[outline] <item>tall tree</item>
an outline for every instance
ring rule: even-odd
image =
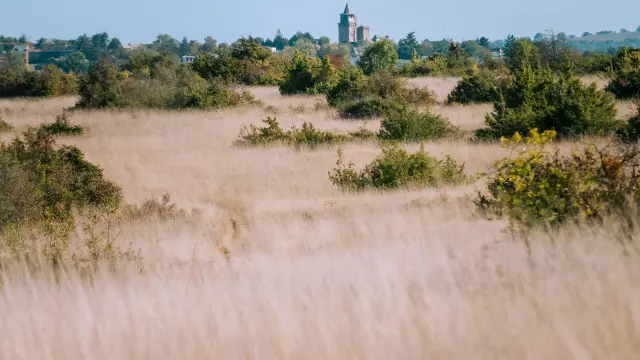
[[[213,37],[209,36],[208,36],[204,39],[204,43],[201,47],[200,50],[206,52],[215,52],[217,48],[217,42]]]
[[[419,44],[415,36],[415,32],[410,32],[407,36],[399,41],[398,46],[398,55],[400,59],[406,60],[410,60],[414,51],[419,51]]]
[[[118,52],[121,50],[122,46],[122,45],[119,39],[115,37],[111,39],[107,47],[107,49],[113,52]]]
[[[282,36],[282,34],[280,30],[278,30],[276,35],[273,40],[273,42],[277,50],[283,50],[288,44],[288,39]]]
[[[165,34],[160,34],[152,44],[152,47],[156,50],[163,53],[175,53],[179,52],[179,48],[176,43],[176,41],[171,35]]]
[[[65,58],[63,65],[66,71],[70,72],[79,73],[86,73],[88,69],[88,65],[87,60],[84,53],[80,52],[74,52]]]
[[[365,74],[371,74],[377,71],[383,70],[388,71],[392,70],[396,65],[398,61],[398,55],[391,40],[384,39],[378,41],[367,47],[359,62],[360,67],[362,68]]]
[[[94,48],[97,52],[100,52],[107,48],[109,40],[109,35],[105,32],[101,33],[99,33],[92,36],[91,39],[92,44]]]
[[[476,40],[477,44],[488,49],[489,49],[491,44],[490,40],[486,37],[484,37],[484,36]]]

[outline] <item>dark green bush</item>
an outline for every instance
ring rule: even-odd
[[[274,143],[281,143],[298,148],[304,146],[314,148],[320,145],[328,145],[340,143],[350,140],[350,135],[321,131],[316,128],[310,123],[304,122],[300,128],[292,126],[290,130],[286,131],[279,126],[279,124],[275,118],[268,117],[262,121],[266,126],[262,127],[258,127],[254,125],[246,126],[242,126],[240,131],[239,138],[236,142],[237,145],[262,146]]]
[[[497,78],[487,73],[475,73],[475,74],[463,77],[448,96],[448,103],[474,104],[475,103],[487,103],[499,100],[500,84]]]
[[[636,213],[638,196],[638,175],[637,170],[640,165],[640,150],[636,147],[617,149],[609,148],[598,150],[592,147],[586,148],[569,156],[561,155],[557,150],[552,152],[545,150],[544,145],[557,135],[553,130],[540,134],[534,129],[529,137],[523,139],[518,133],[512,139],[503,141],[503,144],[519,154],[514,157],[505,158],[497,163],[488,183],[488,194],[480,194],[476,201],[477,206],[485,214],[508,218],[512,224],[526,227],[541,226],[556,226],[572,221],[601,221],[604,217],[612,214],[626,216]]]
[[[342,189],[350,191],[359,191],[369,188],[388,189],[414,187],[432,187],[444,185],[455,185],[465,182],[470,178],[464,173],[464,165],[458,163],[447,155],[444,160],[438,160],[424,152],[422,146],[419,152],[411,154],[396,146],[382,148],[382,153],[375,159],[361,170],[357,171],[353,163],[344,164],[342,150],[338,151],[337,167],[329,173],[329,178],[332,183]]]
[[[78,149],[71,146],[57,147],[52,134],[41,129],[29,129],[22,138],[15,137],[12,142],[0,144],[0,213],[0,229],[14,222],[49,220],[63,220],[71,218],[73,207],[85,207],[118,206],[122,197],[120,188],[104,178],[100,168],[84,160],[84,154]]]
[[[0,71],[0,97],[42,97],[59,96],[75,94],[77,89],[77,78],[71,74],[66,74],[53,65],[49,65],[41,71],[32,71],[5,69]]]
[[[607,91],[611,92],[619,99],[628,99],[640,97],[640,49],[623,47],[617,53],[612,60],[612,78],[607,87]]]
[[[74,125],[70,122],[69,118],[71,114],[68,110],[64,110],[62,114],[57,116],[55,122],[40,125],[41,129],[53,135],[80,135],[84,134],[84,128],[78,125]]]
[[[515,74],[513,83],[504,87],[500,99],[494,100],[494,110],[492,114],[487,114],[485,122],[487,127],[476,132],[477,137],[483,139],[497,139],[503,136],[509,137],[517,132],[526,133],[531,129],[536,128],[542,131],[549,130],[556,130],[558,135],[564,137],[588,134],[603,135],[616,131],[620,124],[616,117],[615,102],[613,96],[603,91],[599,90],[595,84],[585,86],[570,70],[556,76],[549,70],[539,69],[535,70],[525,65],[522,70]]]
[[[226,88],[219,84],[215,83],[210,83],[204,88],[193,90],[185,94],[183,102],[176,102],[175,107],[180,108],[216,109],[246,105],[258,105],[262,103],[257,99],[248,91],[236,92]]]
[[[106,65],[103,61],[99,61],[89,72],[89,73],[80,79],[79,90],[79,94],[80,98],[77,104],[78,108],[110,108],[121,107],[124,100],[123,96],[124,82],[126,75],[119,73],[115,66],[110,65]]]
[[[322,62],[317,57],[307,55],[297,50],[294,53],[291,65],[288,68],[280,85],[280,93],[284,95],[307,94],[319,94],[327,92],[333,85],[336,80],[336,70],[326,57]]]
[[[327,92],[327,101],[330,106],[336,106],[344,102],[352,101],[363,98],[367,96],[367,92],[365,88],[365,78],[361,69],[354,67],[343,67],[338,72],[338,77],[336,83]]]
[[[82,79],[80,89],[80,99],[77,106],[81,108],[139,108],[184,109],[196,108],[203,109],[217,109],[234,106],[259,104],[260,102],[248,91],[237,92],[216,81],[207,82],[187,66],[170,64],[163,68],[164,61],[157,61],[152,64],[152,72],[147,66],[137,71],[137,75],[126,71],[118,72],[115,67],[104,65],[101,61]],[[140,68],[142,64],[137,64],[134,69]]]
[[[327,100],[330,106],[336,107],[342,117],[351,118],[367,118],[383,116],[400,111],[412,105],[420,105],[429,106],[436,103],[436,94],[424,88],[407,87],[404,80],[394,76],[388,72],[381,71],[365,78],[359,70],[346,69],[340,72],[339,79],[334,87],[327,92]]]
[[[348,101],[340,104],[338,107],[338,112],[342,118],[349,118],[364,119],[385,116],[396,112],[400,112],[405,109],[406,105],[395,100],[385,99],[374,97],[372,98]]]
[[[427,112],[420,112],[416,110],[405,110],[390,114],[382,120],[378,137],[383,140],[415,141],[434,140],[458,134],[461,131],[447,119]]]

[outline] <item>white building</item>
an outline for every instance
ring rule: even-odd
[[[181,56],[181,63],[193,63],[195,60],[196,56],[183,55],[185,56]]]

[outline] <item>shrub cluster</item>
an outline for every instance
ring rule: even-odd
[[[421,112],[413,109],[409,109],[404,111],[396,112],[390,114],[381,121],[381,128],[377,136],[382,140],[411,141],[420,141],[435,140],[460,134],[460,129],[452,124],[449,120],[438,115],[431,114],[430,112]]]
[[[331,88],[336,80],[336,71],[328,58],[324,58],[321,62],[317,57],[308,55],[296,50],[294,53],[291,65],[288,67],[280,84],[280,93],[284,95],[307,94],[319,94],[324,93]]]
[[[121,199],[121,191],[117,185],[105,179],[100,168],[86,161],[82,152],[77,148],[70,146],[57,147],[52,134],[47,130],[31,128],[21,137],[16,137],[9,143],[0,143],[0,230],[13,222],[35,222],[45,220],[65,220],[71,218],[73,207],[117,206]]]
[[[462,76],[467,74],[473,70],[473,64],[467,61],[456,61],[443,54],[437,54],[422,60],[414,59],[409,63],[403,66],[400,70],[400,74],[411,77],[432,76]]]
[[[606,89],[620,99],[628,99],[640,97],[640,49],[623,47],[619,51],[613,58],[611,62],[612,66],[612,78]]]
[[[107,65],[100,61],[80,82],[79,91],[80,99],[76,105],[80,108],[148,108],[183,109],[195,108],[204,109],[217,109],[234,106],[260,103],[249,91],[238,92],[230,89],[218,82],[205,80],[192,71],[188,66],[175,64],[168,60],[163,60],[163,54],[147,58],[145,54],[145,66],[140,65],[140,60],[134,57],[125,68],[129,68],[136,72],[125,70],[119,71],[113,66]]]
[[[448,96],[448,103],[472,104],[477,103],[490,103],[499,100],[500,89],[502,85],[500,80],[495,75],[484,72],[475,72],[477,73],[463,77]]]
[[[0,97],[42,97],[59,96],[75,94],[77,89],[77,78],[72,74],[65,74],[54,65],[48,65],[41,71],[33,71],[6,69],[0,71]]]
[[[437,97],[434,92],[424,88],[407,87],[404,80],[394,76],[388,72],[377,72],[366,78],[359,69],[347,69],[339,72],[338,82],[327,92],[327,100],[329,105],[336,108],[342,117],[349,118],[368,118],[382,116],[400,111],[408,107],[419,105],[429,106],[435,104]]]
[[[638,189],[638,175],[637,170],[640,163],[640,151],[635,146],[624,149],[604,149],[586,148],[569,156],[563,156],[557,151],[547,151],[543,145],[553,140],[556,135],[555,131],[547,131],[540,133],[534,128],[528,137],[523,138],[517,133],[509,139],[502,138],[502,145],[515,151],[521,149],[516,156],[503,159],[497,162],[495,171],[489,180],[487,194],[480,194],[475,203],[484,213],[507,217],[512,224],[526,227],[539,226],[555,226],[571,221],[585,221],[602,220],[604,216],[614,213],[621,215],[629,214],[637,207]]]
[[[534,69],[524,65],[522,70],[515,73],[513,82],[503,87],[500,99],[494,99],[494,110],[492,114],[487,114],[485,122],[487,127],[476,132],[477,137],[483,139],[497,139],[503,136],[510,137],[516,132],[526,133],[531,129],[536,128],[542,131],[549,130],[555,130],[559,136],[563,137],[587,134],[605,135],[614,132],[621,125],[617,119],[614,98],[609,94],[598,89],[595,83],[586,86],[569,70],[556,75],[547,69]]]
[[[442,160],[438,160],[424,152],[422,147],[418,152],[411,154],[394,145],[383,148],[381,154],[369,164],[357,172],[353,163],[345,164],[343,158],[342,150],[338,150],[337,168],[329,172],[329,179],[335,185],[344,190],[351,191],[359,191],[369,188],[388,189],[414,187],[433,187],[443,185],[456,185],[467,181],[469,176],[465,175],[463,164],[459,164],[448,155]]]
[[[81,126],[72,124],[69,119],[71,115],[70,111],[65,109],[61,115],[56,116],[56,120],[52,123],[46,123],[40,125],[40,129],[52,135],[69,135],[73,136],[80,135],[84,134],[84,130]]]
[[[251,86],[277,85],[283,80],[291,59],[284,55],[273,55],[271,51],[260,45],[253,38],[241,39],[235,44],[233,49],[228,51],[220,51],[216,54],[204,53],[199,54],[192,65],[193,70],[201,77],[209,81],[215,81],[227,84],[236,83]]]
[[[264,127],[258,127],[254,125],[242,126],[239,134],[239,138],[236,142],[237,145],[254,146],[262,146],[275,143],[281,143],[298,148],[304,146],[313,148],[322,145],[328,145],[340,143],[358,138],[361,139],[367,135],[361,131],[352,136],[351,134],[338,134],[319,130],[310,123],[304,122],[300,128],[292,126],[290,130],[283,130],[275,118],[268,117],[267,119],[262,120],[265,125]]]

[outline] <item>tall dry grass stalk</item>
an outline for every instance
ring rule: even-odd
[[[533,233],[526,239],[503,232],[504,222],[483,220],[475,215],[469,196],[484,185],[482,181],[465,187],[356,194],[343,194],[330,184],[327,173],[336,162],[336,148],[302,151],[278,147],[246,149],[231,146],[242,123],[259,124],[265,113],[260,108],[212,112],[102,111],[74,113],[71,121],[88,128],[87,136],[60,140],[80,147],[89,159],[105,168],[105,175],[122,186],[127,202],[136,203],[168,193],[177,206],[200,211],[187,217],[132,219],[121,224],[118,244],[140,250],[144,260],[144,273],[128,267],[115,274],[104,271],[88,282],[72,269],[57,276],[29,276],[21,266],[4,271],[0,294],[0,359],[187,359],[234,358],[385,359],[394,358],[487,359],[635,359],[640,349],[640,258],[635,239],[628,239],[615,221],[598,228],[571,228],[558,233]],[[309,120],[321,129],[354,131],[364,123],[339,120],[322,108],[314,109],[317,98],[281,98],[274,88],[255,89],[266,104],[276,108],[283,128]],[[462,142],[425,143],[425,150],[440,158],[446,153],[465,163],[470,172],[483,171],[506,153],[496,144],[475,145]],[[4,118],[19,129],[51,119],[73,99],[0,102]],[[482,124],[486,106],[439,107],[455,123],[470,129]],[[345,145],[345,158],[363,166],[380,152],[375,143]],[[82,229],[75,229],[73,238],[83,238]],[[375,130],[380,122],[370,121],[366,127]],[[221,254],[220,247],[229,250],[229,260]],[[561,144],[567,150],[576,144]],[[306,111],[294,110],[302,104]]]

